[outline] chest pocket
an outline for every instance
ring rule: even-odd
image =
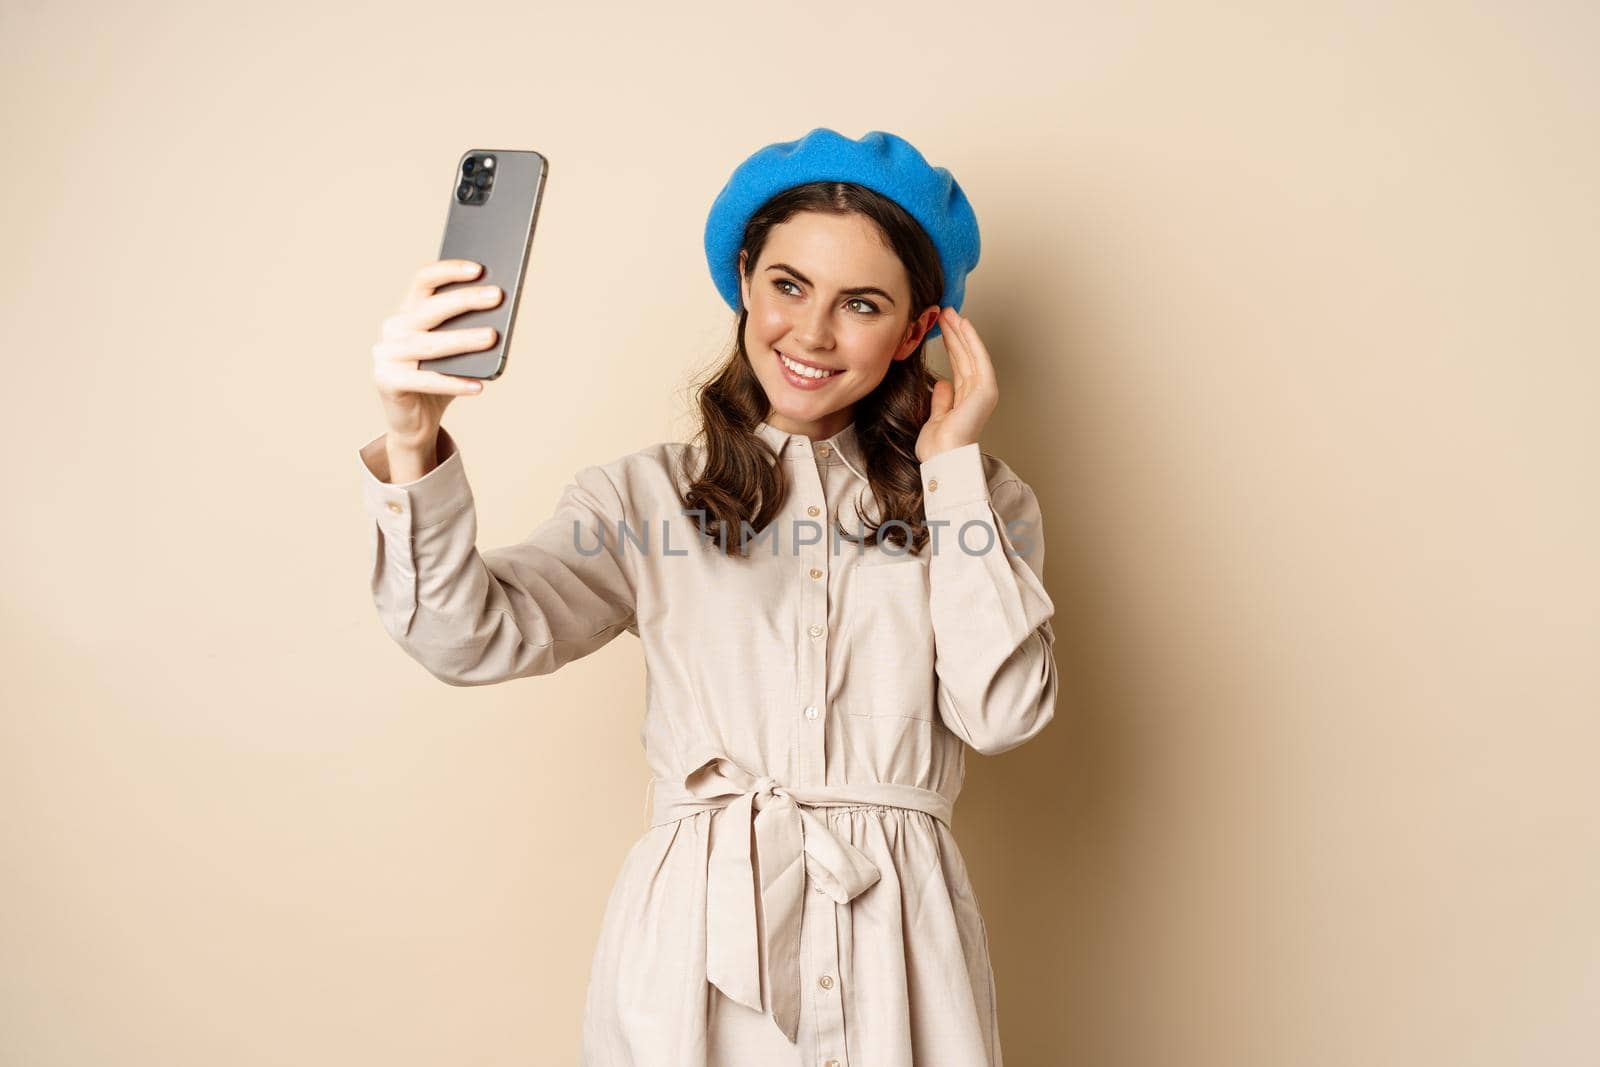
[[[863,565],[853,570],[845,639],[849,659],[844,703],[851,714],[867,717],[890,717],[932,720],[935,716],[934,640],[929,609],[928,571],[925,563],[914,558],[891,563]]]

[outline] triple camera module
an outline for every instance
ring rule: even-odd
[[[493,184],[495,157],[487,154],[481,155],[470,155],[461,163],[461,179],[456,191],[457,202],[465,204],[480,204],[487,200]]]

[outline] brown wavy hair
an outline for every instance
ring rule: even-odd
[[[686,513],[694,517],[702,537],[728,555],[746,556],[745,524],[758,535],[774,520],[789,491],[786,469],[755,429],[770,413],[771,404],[750,363],[744,340],[749,311],[744,307],[738,318],[730,351],[693,387],[701,425],[694,437],[706,459],[697,473],[685,469],[692,449],[684,449],[680,501]],[[891,363],[884,380],[856,403],[853,420],[878,521],[872,524],[863,513],[860,538],[835,525],[841,539],[868,545],[884,540],[905,549],[909,531],[913,555],[928,541],[916,440],[931,411],[931,391],[938,377],[925,367],[926,334],[908,357]],[[819,181],[787,189],[766,202],[747,223],[739,251],[744,251],[750,278],[772,229],[803,212],[862,216],[875,224],[907,270],[911,292],[906,325],[917,311],[941,304],[945,278],[935,245],[921,225],[893,201],[853,182]]]

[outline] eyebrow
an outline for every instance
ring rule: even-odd
[[[862,286],[840,290],[841,295],[856,295],[875,294],[880,296],[890,304],[894,305],[895,301],[889,294],[880,288],[871,286]],[[768,266],[768,270],[782,270],[791,274],[802,283],[809,286],[813,284],[810,280],[792,266],[785,263],[776,263]]]

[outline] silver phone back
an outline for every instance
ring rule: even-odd
[[[496,344],[490,348],[422,361],[421,368],[451,375],[496,380],[504,371],[548,168],[548,159],[536,151],[478,149],[466,151],[458,161],[439,259],[466,259],[483,264],[483,272],[471,280],[447,283],[435,292],[446,292],[462,286],[499,285],[506,295],[495,307],[471,309],[441,323],[438,329],[460,329],[488,326],[497,330]],[[482,203],[463,203],[457,192],[464,180],[478,180],[462,171],[468,160],[475,160],[475,174],[482,174],[485,159],[492,160],[490,185],[481,189]]]

